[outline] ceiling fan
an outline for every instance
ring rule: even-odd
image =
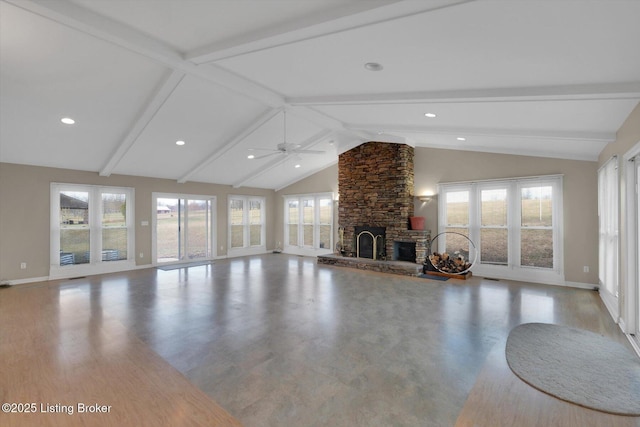
[[[251,154],[247,157],[250,159],[260,159],[279,154],[287,156],[293,154],[324,154],[324,151],[314,150],[302,149],[300,144],[292,143],[287,143],[286,132],[286,111],[283,111],[283,142],[278,144],[275,149],[255,148],[250,148],[249,151],[267,151],[269,153],[258,156]]]

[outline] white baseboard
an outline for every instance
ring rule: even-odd
[[[631,344],[631,345],[639,357],[640,357],[640,341],[637,336],[631,336],[630,334],[626,334],[627,339],[628,339]]]
[[[5,282],[3,282],[3,284],[7,284],[11,286],[39,282],[46,281],[50,280],[48,276],[44,276],[42,277],[37,277],[21,279],[9,280]]]
[[[599,289],[599,286],[596,284],[592,284],[580,282],[577,282],[565,281],[565,286],[569,287],[593,290]]]
[[[601,299],[606,307],[615,323],[618,324],[620,320],[619,312],[617,304],[618,304],[618,299],[613,296],[606,291],[600,290],[599,294],[600,294]]]

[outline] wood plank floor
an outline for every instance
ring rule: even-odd
[[[484,368],[480,374],[459,416],[455,427],[465,427],[488,426],[501,427],[524,426],[585,427],[639,427],[640,417],[618,416],[592,410],[568,403],[539,391],[520,380],[509,368],[504,353],[504,343],[499,343],[489,355]]]
[[[477,278],[442,282],[319,265],[311,258],[273,254],[216,261],[213,265],[166,271],[150,269],[63,281],[23,285],[0,290],[0,399],[4,402],[71,405],[76,413],[0,414],[0,425],[30,426],[35,425],[189,425],[312,426],[640,426],[640,418],[607,415],[563,402],[529,387],[512,374],[504,359],[504,343],[512,327],[529,322],[556,323],[598,332],[628,346],[626,339],[612,322],[597,294],[592,291]],[[111,405],[109,413],[77,414],[77,403]]]
[[[241,424],[131,333],[119,322],[106,314],[104,308],[87,306],[81,293],[74,288],[66,289],[54,283],[43,283],[0,290],[0,399],[3,404],[16,403],[12,409],[21,412],[11,413],[0,412],[0,426],[240,426]]]

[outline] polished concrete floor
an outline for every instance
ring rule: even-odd
[[[627,345],[626,340],[609,316],[595,291],[503,281],[491,281],[482,279],[435,281],[334,267],[316,265],[315,259],[279,254],[214,261],[211,265],[165,271],[150,269],[64,281],[48,286],[58,288],[61,311],[65,310],[65,299],[83,300],[94,318],[107,315],[121,324],[246,426],[454,426],[489,355],[501,349],[511,328],[525,322],[556,323],[595,331]]]

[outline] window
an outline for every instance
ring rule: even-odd
[[[101,221],[102,233],[102,261],[107,261],[126,260],[128,256],[128,227],[126,211],[126,201],[127,197],[126,193],[109,191],[101,193],[102,199]]]
[[[63,277],[77,273],[92,274],[122,269],[122,263],[114,263],[120,261],[134,263],[133,248],[134,234],[133,223],[133,189],[70,184],[52,183],[51,188],[51,267],[50,276],[55,277]],[[112,266],[120,265],[116,269],[105,266],[111,262]]]
[[[228,216],[229,229],[228,246],[231,251],[242,251],[243,254],[264,252],[265,248],[265,200],[263,197],[247,196],[230,196]]]
[[[618,315],[618,305],[617,301],[618,295],[618,208],[618,168],[617,157],[613,157],[598,170],[598,204],[599,226],[599,279],[603,300],[616,319]]]
[[[552,200],[553,188],[549,185],[541,185],[537,186],[525,185],[520,188],[520,259],[520,265],[525,266],[547,268],[553,268],[554,261],[553,252],[553,204]]]
[[[507,188],[501,187],[480,190],[480,251],[481,255],[479,258],[482,264],[503,265],[508,265],[509,234],[508,217]]]
[[[296,196],[286,196],[284,202],[285,222],[284,226],[285,234],[285,244],[284,251],[288,253],[303,254],[316,254],[320,252],[330,252],[333,245],[333,198],[331,193],[326,194],[315,194]]]
[[[562,241],[562,223],[556,219],[562,217],[562,176],[550,176],[535,178],[517,178],[506,180],[492,180],[470,183],[440,184],[441,199],[439,217],[445,219],[439,223],[439,232],[454,232],[469,237],[474,244],[478,255],[474,270],[479,274],[502,278],[523,279],[548,283],[563,284]],[[444,235],[437,240],[439,247],[432,249],[452,253],[456,251],[473,251],[465,237],[453,233]]]
[[[445,231],[459,234],[450,234],[446,240],[446,252],[451,253],[461,250],[469,252],[468,241],[460,235],[469,236],[469,190],[459,191],[454,190],[446,193],[445,199],[446,201],[446,224]]]

